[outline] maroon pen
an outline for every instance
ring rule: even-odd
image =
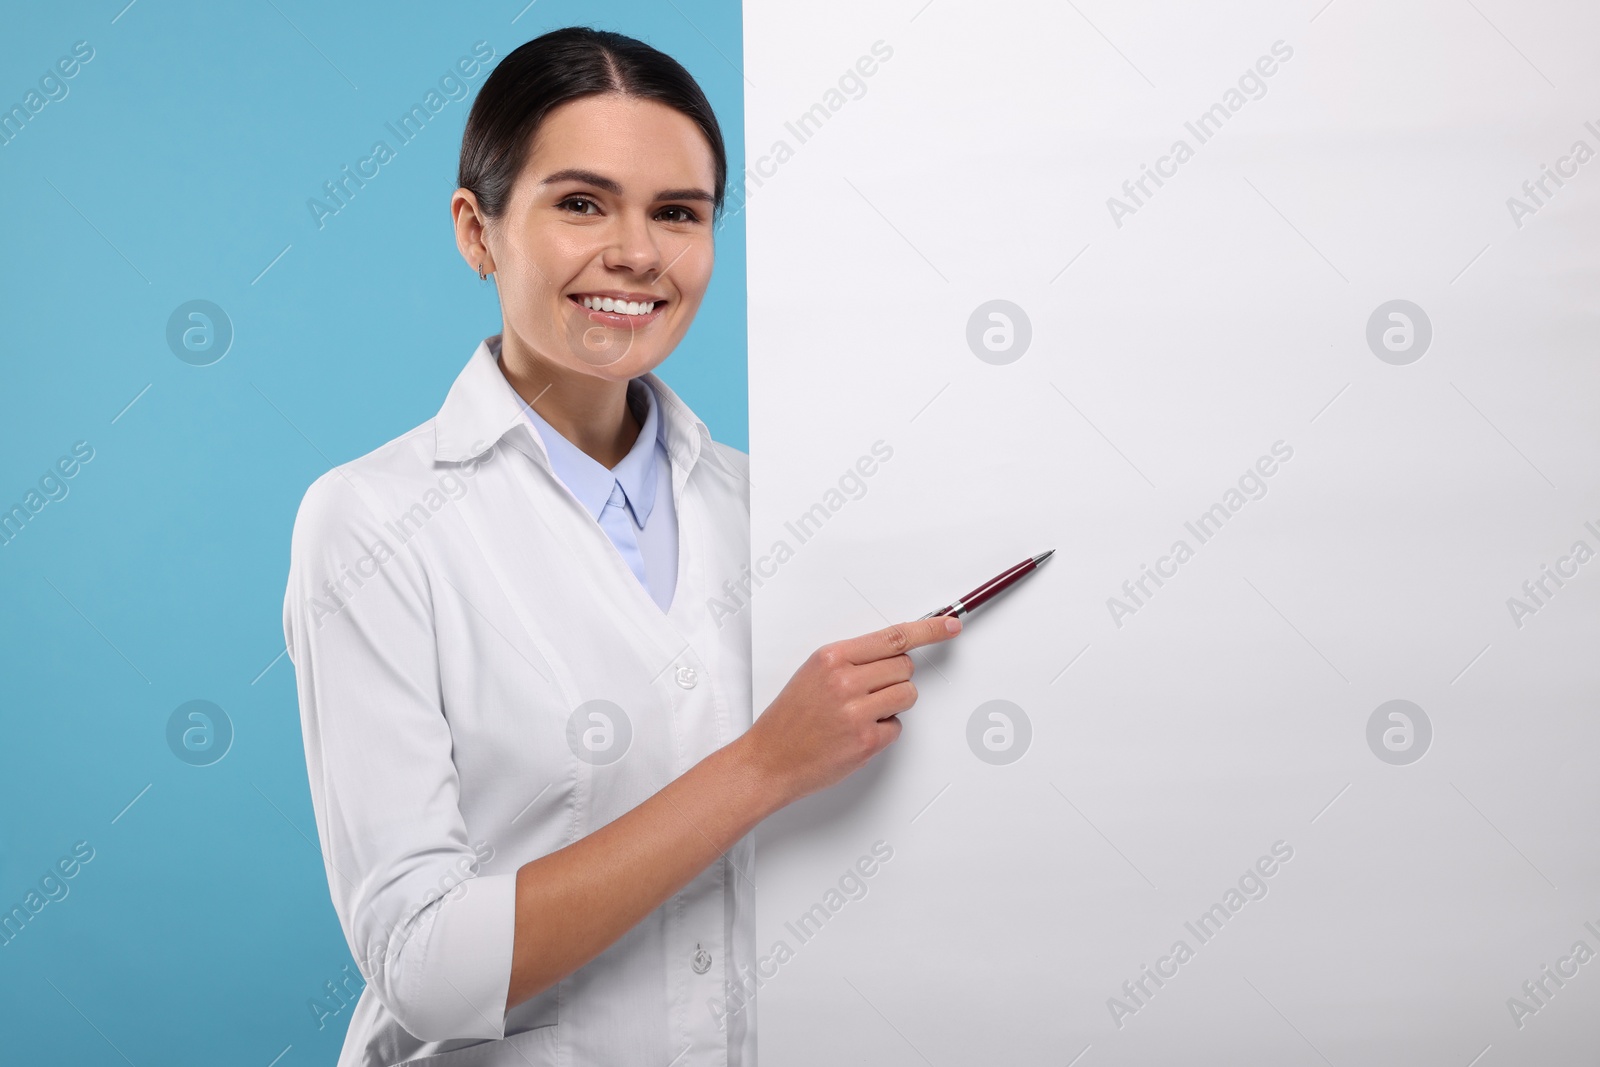
[[[1055,550],[1051,549],[1030,558],[1008,569],[952,603],[925,615],[921,619],[943,616],[960,617],[978,607],[1034,570],[1052,555]]]

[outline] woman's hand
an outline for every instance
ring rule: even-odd
[[[911,678],[914,667],[909,650],[948,639],[961,631],[961,620],[948,616],[892,625],[882,630],[822,646],[805,661],[771,704],[739,740],[753,752],[759,765],[782,790],[786,804],[825,788],[849,775],[894,741],[903,729],[897,714],[912,707],[918,694]]]

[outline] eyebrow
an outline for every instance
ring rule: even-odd
[[[622,195],[622,186],[614,180],[591,171],[575,168],[571,168],[552,173],[540,183],[546,185],[564,181],[577,181],[599,188],[615,195]],[[715,198],[710,192],[697,188],[663,190],[655,195],[655,201],[678,200],[688,200],[715,203]]]

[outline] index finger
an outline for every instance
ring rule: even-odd
[[[859,665],[899,655],[918,647],[946,640],[960,632],[962,623],[958,617],[940,616],[933,618],[895,624],[880,630],[840,642],[839,646],[850,662]]]

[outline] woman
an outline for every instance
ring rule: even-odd
[[[767,815],[850,774],[900,735],[899,713],[915,702],[909,649],[959,633],[959,620],[939,618],[896,626],[817,649],[752,725],[749,618],[707,608],[749,561],[747,455],[712,440],[706,427],[653,372],[686,333],[707,288],[727,170],[721,133],[702,91],[677,62],[630,37],[569,27],[516,48],[487,79],[467,121],[452,208],[460,253],[499,289],[503,330],[479,345],[432,420],[314,482],[295,522],[284,626],[296,674],[311,790],[335,909],[367,984],[351,1019],[341,1065],[629,1064],[754,1066],[754,1010],[722,1011],[731,984],[755,967],[750,831]]]

